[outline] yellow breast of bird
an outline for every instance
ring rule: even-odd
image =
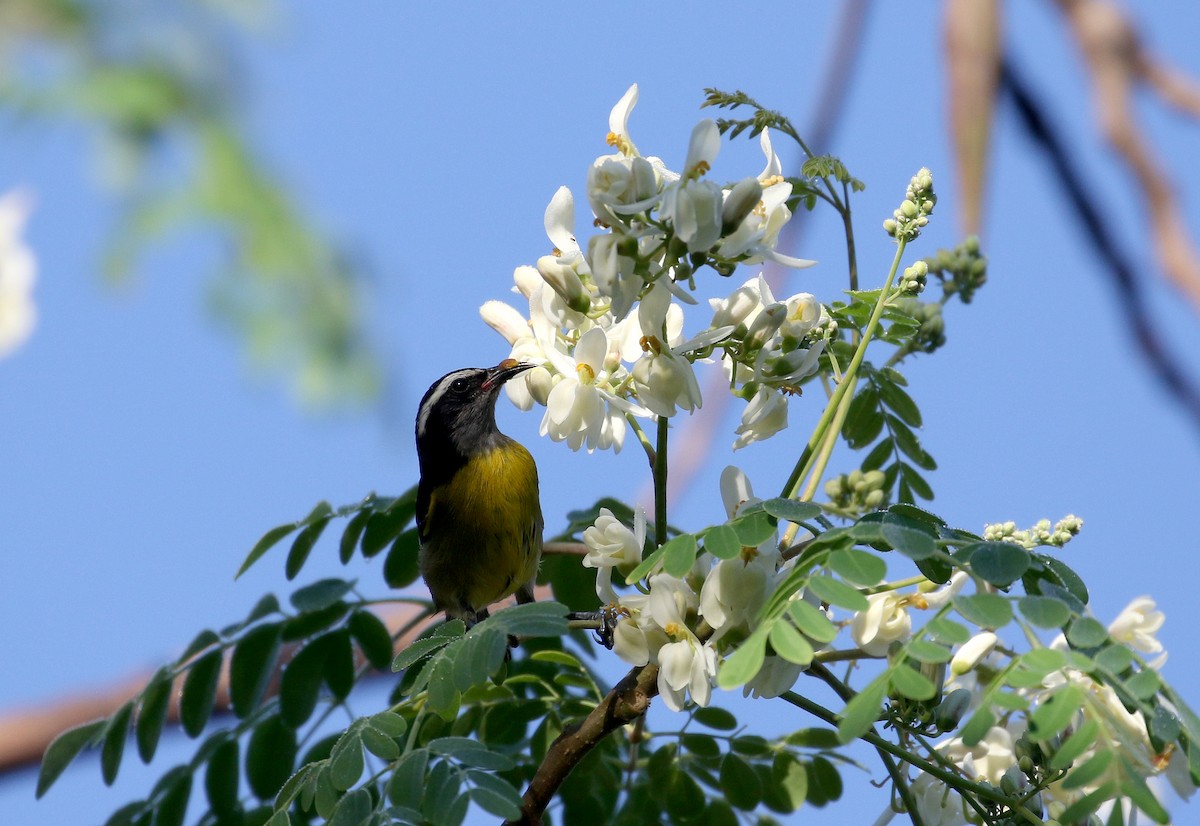
[[[450,605],[457,601],[479,609],[510,595],[535,576],[540,555],[542,522],[536,467],[527,449],[512,440],[499,448],[474,456],[447,484],[433,492],[429,508],[430,534],[438,538],[423,549],[422,569],[436,598]]]

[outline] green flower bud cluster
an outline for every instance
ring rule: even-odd
[[[1018,530],[1014,521],[986,525],[983,534],[984,539],[991,541],[1004,541],[1019,545],[1027,549],[1031,549],[1041,546],[1062,547],[1081,531],[1084,521],[1072,514],[1061,519],[1052,526],[1048,519],[1043,519],[1027,530]]]
[[[970,303],[975,293],[987,280],[987,258],[980,253],[979,239],[975,236],[969,236],[953,250],[941,249],[935,255],[925,259],[931,273],[942,281],[944,293],[944,299],[957,294],[964,303]]]
[[[915,295],[919,294],[924,290],[929,269],[928,265],[925,260],[920,260],[904,270],[898,287],[899,291]]]
[[[933,211],[937,198],[933,191],[933,180],[930,170],[923,167],[913,176],[906,190],[906,198],[894,212],[893,217],[883,222],[883,227],[887,233],[898,241],[912,241],[918,236],[922,228],[928,224],[928,217]]]
[[[919,328],[904,348],[904,353],[917,352],[933,353],[946,343],[943,304],[936,302],[925,302],[912,297],[895,299],[895,306],[918,322]]]
[[[855,515],[878,509],[884,505],[887,493],[885,489],[886,477],[883,471],[877,470],[866,471],[855,470],[850,473],[841,475],[826,482],[825,491],[830,500],[831,510],[842,515]]]

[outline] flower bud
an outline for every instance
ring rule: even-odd
[[[585,313],[591,308],[591,298],[574,268],[555,256],[547,255],[538,259],[537,270],[543,279],[563,300],[569,308],[577,312]]]
[[[951,661],[951,672],[956,676],[964,674],[975,668],[982,659],[992,652],[998,641],[996,634],[988,630],[977,634],[962,645]]]
[[[934,723],[940,732],[948,732],[957,728],[966,714],[970,707],[972,696],[970,689],[958,688],[946,695],[936,709],[934,713]]]
[[[750,326],[745,339],[748,350],[754,350],[761,349],[775,334],[786,319],[787,311],[786,306],[778,302],[767,307],[758,315]]]
[[[738,227],[741,223],[758,205],[762,198],[763,190],[761,183],[754,177],[741,179],[726,195],[722,209],[722,234],[728,234]]]

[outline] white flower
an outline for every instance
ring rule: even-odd
[[[646,533],[646,514],[640,507],[635,510],[635,524],[632,530],[615,517],[609,509],[603,507],[593,526],[588,527],[583,534],[583,540],[589,551],[583,561],[583,566],[597,569],[597,593],[604,604],[616,602],[617,598],[611,584],[612,568],[632,568],[641,562]]]
[[[999,641],[997,635],[990,631],[984,631],[975,635],[962,645],[951,660],[950,669],[952,675],[957,676],[964,674],[974,669],[982,659],[989,655]]]
[[[760,385],[743,412],[741,422],[735,432],[739,435],[733,444],[733,449],[737,450],[750,444],[767,438],[787,427],[787,419],[788,405],[786,397],[779,391]]]
[[[952,574],[949,581],[932,592],[924,594],[921,597],[926,608],[936,609],[942,607],[957,595],[969,580],[969,575],[964,571],[959,570]]]
[[[631,372],[639,401],[654,414],[665,417],[675,416],[677,405],[691,413],[700,407],[702,401],[700,388],[691,361],[669,349],[664,349],[657,353],[652,350],[646,353],[634,364]]]
[[[786,691],[790,690],[804,669],[800,666],[779,656],[771,655],[764,658],[764,662],[758,673],[743,686],[743,696],[767,699],[776,698]]]
[[[962,767],[970,779],[988,782],[997,786],[1006,770],[1016,762],[1013,746],[1014,739],[1012,733],[1005,728],[996,726],[991,728],[979,742],[972,746],[966,746],[958,736],[937,744],[938,751],[946,758]]]
[[[638,100],[639,92],[639,86],[634,82],[610,111],[608,143],[619,148],[623,155],[638,155],[636,148],[628,135],[628,123],[629,117]]]
[[[1108,627],[1109,633],[1115,641],[1123,643],[1144,654],[1156,655],[1163,652],[1163,645],[1155,636],[1165,622],[1165,615],[1156,609],[1156,602],[1146,595],[1132,600]]]
[[[0,358],[12,352],[29,338],[36,323],[37,311],[31,295],[36,278],[36,261],[32,252],[21,237],[30,208],[29,197],[23,193],[15,191],[0,197]]]
[[[784,322],[780,329],[781,335],[786,339],[801,340],[821,322],[823,307],[811,293],[798,293],[786,300],[787,314]]]
[[[676,237],[686,245],[689,252],[704,252],[712,248],[721,238],[723,191],[719,185],[711,181],[691,181],[683,179],[665,190],[659,212],[660,217],[672,225]]]
[[[692,701],[701,706],[706,706],[710,703],[712,686],[716,676],[717,664],[716,653],[710,644],[702,644],[689,632],[684,638],[661,646],[658,653],[659,663],[658,686],[660,695],[669,709],[680,712],[686,705],[686,698],[689,693]]]
[[[710,326],[714,328],[726,326],[748,326],[765,306],[775,303],[769,286],[761,274],[748,280],[725,299],[708,299],[713,312],[713,317]]]
[[[911,634],[912,622],[906,607],[908,603],[905,597],[894,592],[883,592],[867,596],[868,608],[856,613],[851,623],[851,636],[856,645],[868,655],[878,657],[886,655],[891,642],[907,640]]]
[[[619,451],[623,443],[626,427],[624,412],[635,412],[635,407],[613,393],[606,364],[608,353],[608,341],[603,328],[593,327],[581,336],[571,355],[556,353],[548,354],[554,367],[562,376],[549,393],[546,410],[540,426],[540,433],[556,441],[566,441],[573,451],[586,445],[589,451],[611,447]]]
[[[922,822],[928,826],[965,826],[968,822],[968,816],[973,814],[973,810],[968,808],[962,797],[943,782],[923,772],[911,783],[910,792]],[[889,809],[876,823],[888,823],[893,813]]]

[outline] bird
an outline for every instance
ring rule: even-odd
[[[535,460],[524,446],[499,431],[495,418],[495,405],[503,384],[535,365],[508,358],[491,368],[462,368],[446,374],[431,385],[419,404],[415,431],[420,474],[416,514],[419,542],[419,569],[429,589],[436,610],[444,611],[449,619],[462,619],[468,627],[488,617],[488,606],[515,594],[519,603],[531,603],[543,545],[543,521]]]

